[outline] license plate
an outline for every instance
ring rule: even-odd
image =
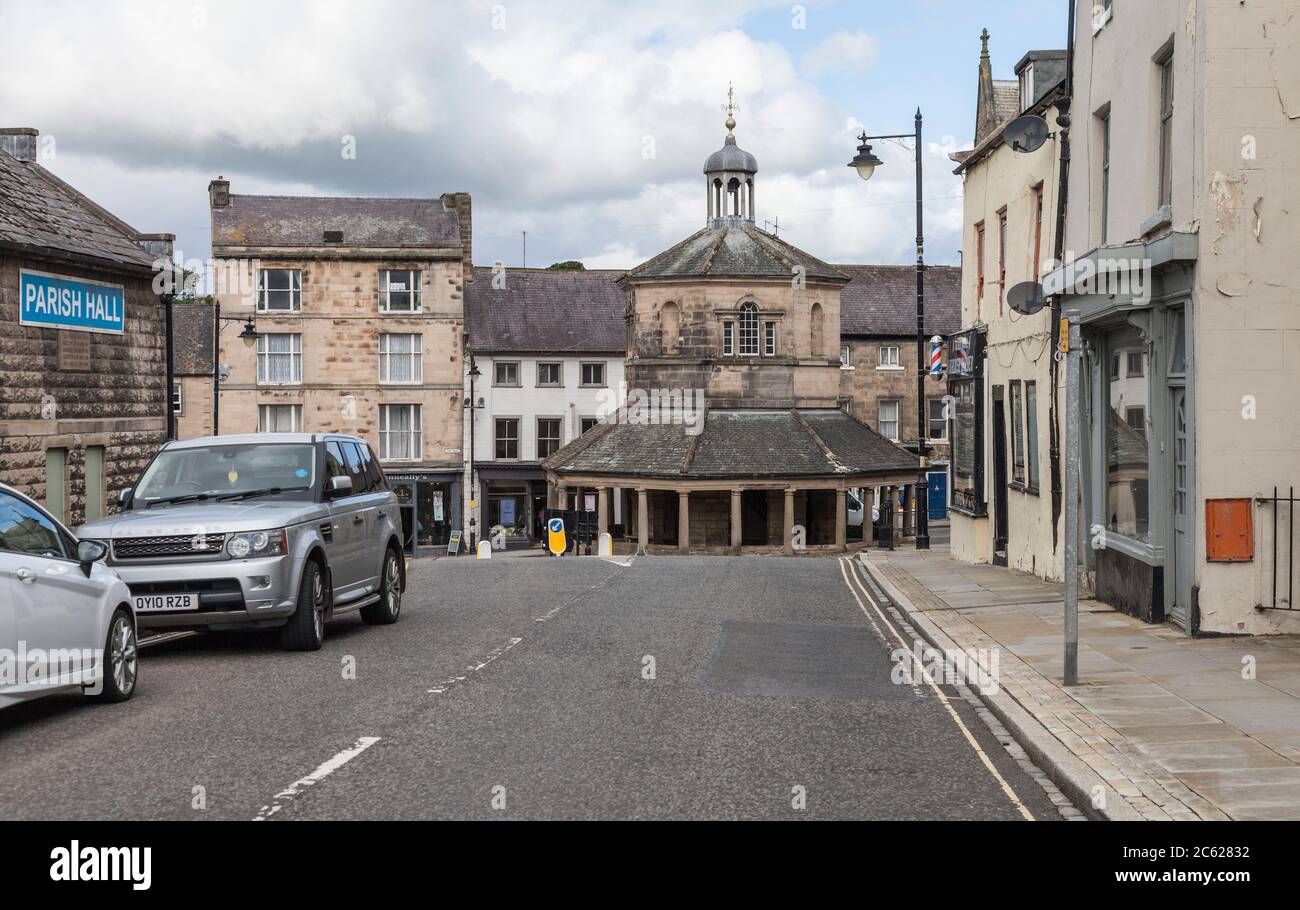
[[[137,612],[173,612],[198,610],[198,595],[191,593],[182,594],[140,595],[133,598],[135,608]]]

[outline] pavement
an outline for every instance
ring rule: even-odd
[[[321,652],[284,653],[267,633],[176,637],[143,650],[139,694],[124,705],[88,705],[78,696],[53,696],[0,712],[0,816],[13,819],[976,819],[1081,819],[1081,813],[1026,756],[977,699],[959,687],[897,683],[891,653],[901,642],[893,615],[880,611],[851,558],[643,557],[632,559],[444,559],[413,562],[401,620],[393,626],[368,627],[352,616],[331,623]]]
[[[941,545],[927,552],[903,549],[862,554],[871,574],[926,637],[962,649],[997,651],[1001,693],[990,705],[1067,794],[1090,802],[1097,813],[1107,818],[1162,820],[1275,820],[1300,818],[1300,636],[1191,638],[1171,625],[1151,626],[1094,601],[1080,601],[1079,686],[1063,687],[1063,588],[1005,568],[956,562]]]

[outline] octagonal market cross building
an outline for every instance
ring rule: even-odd
[[[627,388],[619,407],[590,430],[543,461],[551,507],[568,506],[571,496],[596,494],[600,531],[609,529],[610,496],[623,496],[624,540],[639,553],[795,552],[801,539],[808,550],[846,550],[846,490],[914,485],[920,466],[918,458],[840,409],[840,294],[850,277],[754,225],[756,159],[737,146],[730,115],[724,144],[705,164],[707,221],[705,228],[627,273],[619,282],[626,298]]]

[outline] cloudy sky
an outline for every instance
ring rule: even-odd
[[[980,29],[991,30],[995,76],[1010,79],[1013,65],[1027,50],[1063,46],[1066,3],[1046,0],[846,0],[800,4],[737,0],[549,0],[540,3],[425,0],[257,0],[253,2],[0,1],[0,121],[6,126],[34,126],[47,136],[45,165],[141,230],[174,232],[185,259],[208,257],[207,181],[221,173],[238,193],[429,196],[460,189],[474,196],[474,261],[521,265],[525,230],[529,266],[579,258],[590,267],[630,267],[704,226],[703,160],[723,142],[727,85],[735,85],[739,144],[757,157],[756,209],[759,222],[780,220],[780,236],[832,262],[911,262],[913,177],[911,151],[886,143],[876,146],[887,165],[866,185],[847,168],[858,132],[908,132],[918,105],[926,115],[927,256],[934,265],[958,263],[961,188],[946,153],[972,144]]]

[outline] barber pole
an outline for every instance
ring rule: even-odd
[[[938,378],[943,376],[944,372],[943,353],[945,344],[942,337],[936,335],[931,338],[930,343],[930,373],[932,377]]]

